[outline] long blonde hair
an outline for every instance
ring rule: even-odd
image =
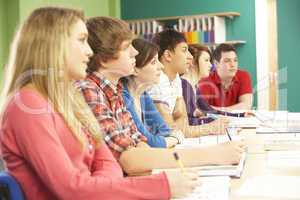
[[[86,145],[87,142],[83,134],[82,129],[87,129],[97,144],[102,144],[102,137],[101,130],[96,119],[80,93],[74,87],[72,82],[66,78],[66,68],[65,63],[68,52],[68,43],[72,26],[79,20],[84,20],[83,12],[74,9],[55,7],[45,7],[34,10],[25,22],[16,35],[11,49],[10,60],[7,66],[5,77],[7,80],[3,83],[7,84],[3,91],[2,97],[6,98],[12,95],[21,88],[30,83],[51,103],[55,110],[61,114],[69,128],[82,145]]]

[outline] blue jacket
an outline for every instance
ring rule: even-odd
[[[142,118],[144,119],[140,119],[135,109],[133,97],[130,94],[128,88],[126,84],[124,84],[122,93],[125,104],[127,109],[131,114],[134,121],[138,129],[147,139],[147,143],[152,147],[160,147],[165,148],[166,144],[165,137],[169,135],[171,130],[165,122],[156,108],[150,96],[145,92],[143,94],[140,99],[141,104]]]

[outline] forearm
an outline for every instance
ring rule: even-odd
[[[184,118],[176,121],[177,126],[184,134],[185,138],[189,138],[198,137],[209,134],[209,124],[206,124],[194,126],[190,126],[188,120],[187,122],[186,118]]]
[[[236,104],[235,104],[231,106],[223,107],[217,107],[213,106],[213,108],[217,109],[215,110],[220,110],[225,112],[229,112],[233,110],[250,110],[251,108],[252,107],[250,102],[241,102]]]
[[[129,174],[138,174],[148,172],[153,169],[168,168],[172,168],[179,167],[173,156],[174,149],[170,149],[148,148],[149,149],[141,148],[132,148],[122,153],[120,159],[120,163],[124,171]],[[187,149],[179,149],[175,151],[181,156],[183,163],[186,167],[191,167],[212,164],[217,163],[215,155],[213,157],[210,149],[214,147],[205,147],[207,148]]]

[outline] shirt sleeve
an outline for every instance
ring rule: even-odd
[[[137,114],[135,108],[135,106],[133,100],[128,91],[124,89],[123,92],[123,96],[125,103],[126,106],[128,110],[131,114],[134,121],[138,129],[138,131],[142,133],[147,139],[147,143],[152,147],[160,147],[165,148],[166,146],[166,142],[164,136],[159,134],[154,134],[154,133],[147,130],[147,129],[145,126],[147,125],[143,123],[140,118]],[[143,112],[146,116],[147,114],[148,113],[144,113],[144,109]]]
[[[246,71],[241,71],[241,86],[239,94],[239,96],[244,95],[242,94],[252,93],[252,85],[251,78],[248,72]]]
[[[130,114],[127,110],[122,112],[126,112],[124,116],[127,118],[128,123],[125,125],[123,124],[115,118],[114,114],[111,109],[108,105],[110,103],[106,99],[105,95],[103,92],[92,87],[86,87],[81,84],[80,89],[81,93],[82,92],[87,103],[92,110],[104,134],[104,139],[116,158],[119,158],[120,154],[124,151],[131,146],[136,146],[137,143],[141,141],[146,141],[142,135],[142,134],[138,132],[133,120],[132,119]]]
[[[186,80],[185,79],[181,79],[182,83],[182,92],[186,107],[187,114],[189,118],[194,116],[193,115],[193,114],[196,108],[196,101],[194,92],[193,88],[190,83]]]
[[[112,163],[108,160],[111,160],[110,154],[106,154],[105,149],[100,149],[96,156],[103,156],[103,158],[98,158],[98,162],[106,159],[110,164],[105,164],[101,167],[98,163],[93,175],[74,166],[72,161],[66,152],[61,142],[56,129],[56,123],[54,120],[53,113],[48,112],[44,112],[40,114],[32,114],[15,104],[6,117],[8,125],[12,130],[14,136],[9,138],[16,140],[17,145],[26,161],[31,166],[35,173],[48,189],[59,199],[92,199],[90,200],[102,199],[166,199],[170,197],[170,192],[168,188],[168,183],[165,174],[160,174],[156,176],[151,176],[135,178],[126,178],[118,176],[113,173],[115,168],[111,168]],[[104,169],[107,173],[105,176],[98,171]],[[39,101],[31,100],[35,103]],[[45,110],[49,107],[46,105]]]
[[[149,95],[149,94],[145,92],[143,96],[142,111],[143,109],[144,117],[144,122],[149,130],[153,133],[152,134],[161,136],[166,137],[170,135],[171,130],[170,128],[164,120],[154,104],[153,100],[152,99]]]
[[[201,98],[202,99],[209,105],[211,105],[212,101],[211,103],[211,98],[215,96],[212,92],[211,86],[212,84],[208,81],[204,79],[204,80],[199,81],[197,91],[196,90],[197,95],[199,94]]]

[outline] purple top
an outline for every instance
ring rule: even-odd
[[[233,113],[217,110],[213,108],[202,98],[200,93],[198,89],[196,96],[193,89],[193,88],[190,83],[186,80],[182,78],[181,79],[183,96],[186,106],[187,113],[188,115],[189,125],[200,125],[205,123],[209,123],[215,119],[210,117],[204,118],[202,118],[194,117],[193,114],[196,108],[199,108],[202,112],[229,116],[236,117],[244,117],[246,113]]]

